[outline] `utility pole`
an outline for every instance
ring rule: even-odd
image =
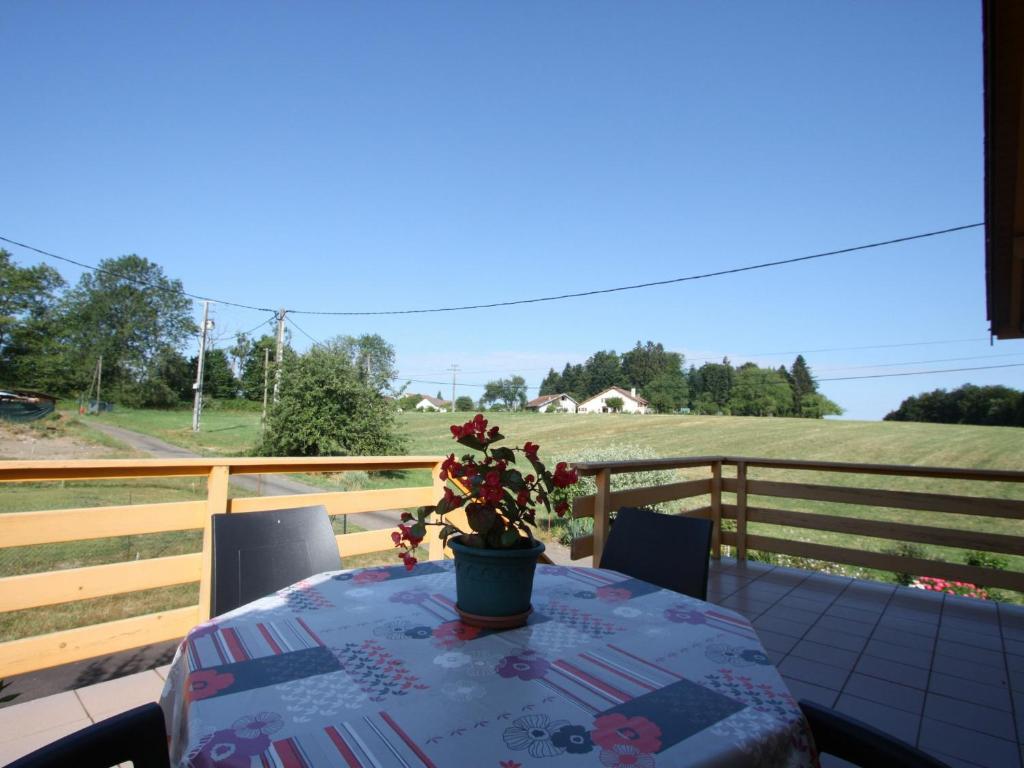
[[[200,431],[200,419],[202,407],[202,403],[205,354],[207,335],[208,330],[213,327],[213,322],[208,320],[209,308],[209,301],[204,301],[203,320],[201,330],[199,353],[197,367],[197,377],[193,387],[195,391],[192,428],[194,432]]]
[[[275,361],[275,378],[273,392],[273,403],[278,403],[283,358],[285,327],[286,309],[282,308],[278,311],[277,322],[277,331]]]
[[[452,374],[452,393],[451,406],[452,412],[455,412],[456,386],[456,381],[457,373],[459,370],[459,366],[453,363],[449,368]]]
[[[97,368],[97,413],[100,413],[102,408],[101,393],[102,371],[102,355],[99,354]]]
[[[261,429],[265,429],[265,425],[267,412],[268,383],[269,379],[269,347],[265,347],[264,352],[264,372],[263,395],[263,407],[261,419]]]

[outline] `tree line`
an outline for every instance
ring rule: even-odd
[[[540,395],[565,393],[581,402],[613,386],[637,390],[657,413],[673,413],[687,411],[692,413],[764,416],[792,416],[812,418],[841,414],[843,409],[818,391],[818,386],[802,354],[796,357],[791,367],[763,368],[749,362],[736,367],[726,358],[720,363],[707,363],[685,369],[684,355],[667,351],[661,343],[638,341],[633,349],[621,355],[610,349],[596,352],[581,364],[566,364],[560,373],[551,368],[540,386]]]
[[[953,390],[938,389],[904,399],[898,408],[885,416],[883,420],[998,426],[1013,426],[1024,427],[1024,392],[1000,385],[984,386],[966,384]]]

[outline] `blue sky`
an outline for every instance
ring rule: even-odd
[[[133,251],[159,263],[193,292],[254,305],[318,310],[371,311],[499,301],[669,278],[802,255],[979,221],[983,219],[981,33],[979,3],[929,2],[687,3],[203,3],[182,4],[7,2],[0,10],[4,54],[0,234],[89,263]],[[378,332],[395,346],[404,376],[441,381],[454,361],[467,385],[518,372],[537,386],[549,366],[582,361],[597,348],[624,351],[640,339],[654,339],[698,362],[723,356],[778,366],[803,350],[818,378],[1024,362],[1024,341],[987,342],[982,231],[975,231],[779,268],[618,294],[495,310],[375,318],[292,316],[311,337]],[[1024,387],[1024,367],[821,384],[852,418],[878,419],[911,393],[970,382]],[[221,306],[213,309],[220,334],[252,328],[263,315]],[[848,348],[937,341],[947,343],[856,350]],[[410,389],[432,393],[449,387],[414,383]],[[11,247],[20,264],[39,258]],[[73,281],[80,270],[57,265]]]

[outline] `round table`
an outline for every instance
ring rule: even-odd
[[[532,615],[526,627],[504,631],[480,630],[460,623],[454,609],[454,572],[450,561],[420,563],[411,573],[400,566],[320,574],[193,629],[177,651],[161,700],[170,728],[174,764],[201,766],[365,766],[522,768],[572,766],[667,768],[671,766],[815,766],[818,761],[805,720],[747,620],[734,612],[608,570],[540,565],[535,578]]]

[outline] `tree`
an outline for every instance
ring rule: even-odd
[[[589,390],[589,376],[583,365],[579,364],[573,365],[567,363],[564,368],[561,374],[562,386],[561,392],[565,392],[578,401],[585,399]],[[560,392],[550,393],[553,394],[559,394]]]
[[[689,389],[687,378],[679,368],[664,370],[650,382],[644,391],[644,395],[654,410],[659,413],[676,413],[687,405],[689,398]]]
[[[237,397],[240,383],[235,379],[226,351],[219,349],[207,349],[205,355],[203,376],[204,382],[203,391],[205,396],[220,399],[231,399]],[[194,356],[189,363],[193,371],[197,371],[198,356]]]
[[[242,363],[240,378],[240,385],[243,395],[247,399],[260,402],[263,398],[265,376],[264,375],[264,360],[269,358],[270,366],[268,381],[268,386],[272,386],[273,382],[272,376],[276,346],[276,340],[274,336],[267,334],[252,342]],[[286,346],[285,351],[285,359],[294,359],[294,351]],[[269,355],[264,354],[269,351]]]
[[[790,382],[792,390],[794,411],[798,414],[802,413],[803,407],[802,403],[805,397],[817,391],[817,385],[805,360],[802,355],[798,355],[793,362],[790,374]]]
[[[605,400],[605,405],[613,412],[621,412],[624,406],[624,400],[620,397],[612,397]]]
[[[500,402],[506,409],[513,410],[525,408],[527,400],[526,395],[526,383],[524,378],[520,376],[513,376],[506,379],[493,380],[486,383],[481,402],[489,407],[495,403]]]
[[[539,390],[539,396],[559,394],[563,392],[563,383],[562,376],[556,372],[552,367],[543,380]]]
[[[638,341],[633,349],[622,355],[621,362],[622,373],[629,386],[645,390],[648,384],[666,371],[675,372],[681,371],[683,364],[683,358],[681,354],[672,352],[666,352],[662,344],[648,341],[643,345]]]
[[[722,364],[706,363],[698,370],[703,386],[701,394],[706,396],[705,402],[712,404],[721,412],[727,411],[732,395],[732,390],[736,374],[728,359],[724,358]]]
[[[742,366],[737,372],[729,405],[732,415],[762,416],[781,415],[791,409],[792,393],[786,380],[775,370],[760,368],[752,364]]]
[[[620,356],[613,350],[595,352],[585,363],[586,381],[585,392],[582,393],[584,398],[593,396],[610,387],[619,385],[623,378]]]
[[[248,358],[252,350],[254,343],[252,339],[247,335],[243,333],[238,333],[235,337],[235,342],[227,351],[230,357],[232,370],[236,378],[241,379],[245,362]]]
[[[1024,392],[1000,385],[979,387],[968,383],[954,390],[939,389],[906,398],[898,408],[885,416],[883,420],[1002,426],[1024,426]]]
[[[32,320],[38,320],[53,311],[56,301],[56,292],[64,286],[64,281],[58,272],[47,265],[39,265],[31,267],[19,267],[13,262],[11,253],[0,248],[0,356],[4,352],[16,327]]]
[[[455,401],[455,411],[465,412],[465,411],[474,411],[474,402],[472,398],[468,396],[458,396]]]
[[[357,337],[349,336],[339,336],[327,342],[327,347],[335,349],[348,358],[362,380],[378,392],[383,393],[393,391],[393,383],[396,378],[395,357],[394,347],[378,334],[365,334]]]
[[[63,341],[68,350],[65,360],[75,384],[82,390],[88,385],[97,359],[103,355],[103,382],[116,397],[124,389],[152,378],[152,366],[161,353],[180,348],[197,330],[191,315],[191,300],[184,295],[181,281],[168,279],[159,265],[133,254],[119,258],[102,260],[96,273],[86,272],[62,302]]]
[[[844,411],[840,406],[819,392],[813,392],[803,396],[801,403],[801,412],[796,415],[806,418],[822,418],[827,415],[841,415]]]
[[[399,454],[405,447],[397,432],[395,407],[358,374],[348,355],[336,348],[316,346],[283,367],[279,399],[270,409],[263,438],[257,451],[262,455],[281,456],[382,455]]]

